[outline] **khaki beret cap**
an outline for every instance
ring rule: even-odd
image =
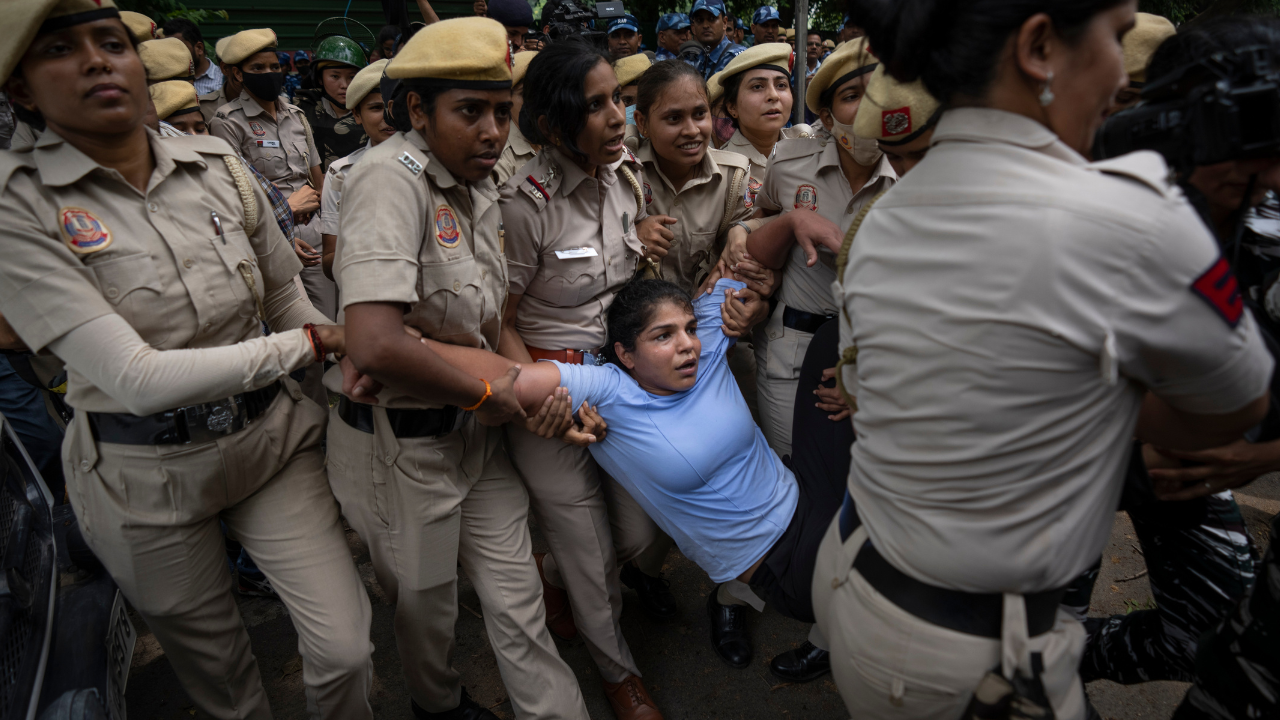
[[[112,17],[119,18],[120,14],[112,0],[25,0],[18,2],[5,2],[4,9],[5,32],[0,33],[0,84],[7,81],[34,38],[42,31],[50,32],[82,23]]]
[[[215,44],[215,54],[217,62],[225,63],[224,53],[228,43],[229,43],[234,36],[227,36],[218,40]]]
[[[889,76],[882,65],[873,71],[853,124],[854,133],[857,137],[878,140],[883,144],[894,145],[910,142],[934,124],[937,118],[940,104],[925,88],[920,79],[910,83],[902,83]]]
[[[1172,22],[1162,16],[1141,12],[1137,12],[1135,20],[1135,26],[1123,37],[1122,44],[1125,68],[1131,83],[1142,84],[1146,82],[1146,69],[1157,48],[1169,37],[1176,34],[1176,30]]]
[[[505,28],[498,22],[488,18],[473,16],[440,21],[427,26],[415,34],[394,57],[386,69],[387,77],[395,79],[423,79],[441,81],[451,86],[481,89],[510,88],[512,79],[512,59]]]
[[[198,98],[193,84],[184,80],[168,80],[150,86],[149,91],[159,119],[164,120],[173,115],[187,111],[199,109]]]
[[[140,43],[137,51],[146,69],[148,82],[152,82],[191,77],[194,73],[193,58],[187,46],[179,38],[164,38],[166,39],[151,40]]]
[[[612,64],[620,86],[626,86],[637,82],[640,77],[652,64],[649,58],[642,54],[624,57]]]
[[[225,47],[215,47],[221,61],[229,65],[238,65],[254,55],[264,50],[276,48],[278,42],[275,32],[269,28],[244,30],[220,42],[219,46],[225,41]]]
[[[121,19],[132,33],[137,41],[141,42],[154,39],[158,37],[157,31],[158,27],[152,19],[145,15],[131,11],[120,11],[120,15]]]
[[[806,90],[806,105],[811,112],[818,113],[821,94],[834,85],[846,83],[846,76],[857,71],[871,72],[878,62],[868,50],[866,37],[860,37],[843,44],[829,55],[810,81]]]
[[[353,111],[372,91],[376,90],[381,93],[380,84],[383,72],[390,59],[382,59],[368,65],[362,69],[354,76],[347,89],[346,100],[346,108]]]
[[[529,65],[533,58],[537,55],[537,51],[522,51],[516,53],[513,57],[512,82],[513,87],[522,83],[525,78]]]
[[[707,82],[708,103],[713,103],[720,99],[724,92],[723,81],[737,74],[756,67],[765,66],[778,70],[789,76],[794,66],[795,53],[792,47],[786,43],[774,42],[752,46],[732,59],[723,70],[715,74]]]

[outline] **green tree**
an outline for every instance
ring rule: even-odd
[[[1139,9],[1144,12],[1160,15],[1168,18],[1177,25],[1200,19],[1221,15],[1245,13],[1280,14],[1280,0],[1140,0]]]
[[[198,25],[215,17],[228,19],[228,14],[225,10],[191,9],[177,0],[117,0],[117,4],[120,9],[138,12],[148,16],[158,25],[162,25],[167,20],[180,17],[190,20]]]

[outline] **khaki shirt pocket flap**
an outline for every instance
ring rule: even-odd
[[[92,266],[103,296],[114,306],[118,306],[128,295],[136,290],[145,288],[160,294],[163,290],[158,271],[150,254],[138,253],[97,263]]]
[[[484,315],[484,296],[481,283],[480,269],[474,257],[469,256],[449,261],[422,265],[420,272],[421,281],[420,302],[428,306],[425,313],[419,311],[415,313],[421,317],[436,317],[440,325],[438,334],[444,336],[468,333],[478,328]]]
[[[596,296],[603,290],[598,279],[602,276],[601,257],[595,256],[563,259],[551,254],[544,257],[543,288],[532,294],[559,307],[576,307]]]

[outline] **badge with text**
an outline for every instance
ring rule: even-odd
[[[644,197],[644,201],[646,206],[652,204],[653,200],[653,194],[652,189],[649,183],[645,182],[643,185]]]
[[[594,248],[588,247],[578,247],[565,250],[559,250],[555,251],[556,257],[561,260],[565,260],[581,258],[597,257],[598,253]]]
[[[442,246],[448,248],[456,248],[460,241],[460,231],[456,217],[452,209],[446,205],[440,205],[437,210],[435,216],[436,235],[438,243]]]
[[[1230,327],[1235,328],[1243,315],[1244,307],[1237,281],[1227,261],[1221,257],[1191,284],[1192,291],[1204,300]]]
[[[812,185],[808,184],[803,184],[798,187],[795,195],[794,209],[804,209],[814,211],[818,210],[818,196],[816,188]]]
[[[903,107],[898,109],[882,111],[882,132],[886,137],[911,132],[912,127],[910,107]]]
[[[269,148],[279,148],[281,143],[277,140],[259,140],[255,143],[260,147]]]
[[[756,197],[762,185],[762,183],[754,177],[749,176],[744,194],[744,208],[749,209],[754,207]]]
[[[257,136],[265,136],[266,132],[264,128],[256,121],[250,121],[249,126],[253,134]]]
[[[112,243],[112,234],[105,224],[89,211],[81,208],[73,207],[63,207],[60,211],[60,229],[65,242],[72,251],[81,254],[87,254],[97,252],[107,248]]]

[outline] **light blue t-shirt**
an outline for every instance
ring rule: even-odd
[[[797,505],[798,489],[794,477],[768,445],[754,421],[729,368],[725,354],[734,341],[722,334],[720,310],[726,288],[744,288],[744,283],[721,279],[712,294],[701,296],[693,302],[702,346],[696,383],[690,390],[668,396],[651,395],[618,366],[559,365],[562,385],[568,388],[576,405],[586,401],[595,406],[608,424],[607,438],[589,449],[601,467],[620,482],[658,525],[674,539],[681,551],[718,583],[738,577],[767,552],[788,527]]]

